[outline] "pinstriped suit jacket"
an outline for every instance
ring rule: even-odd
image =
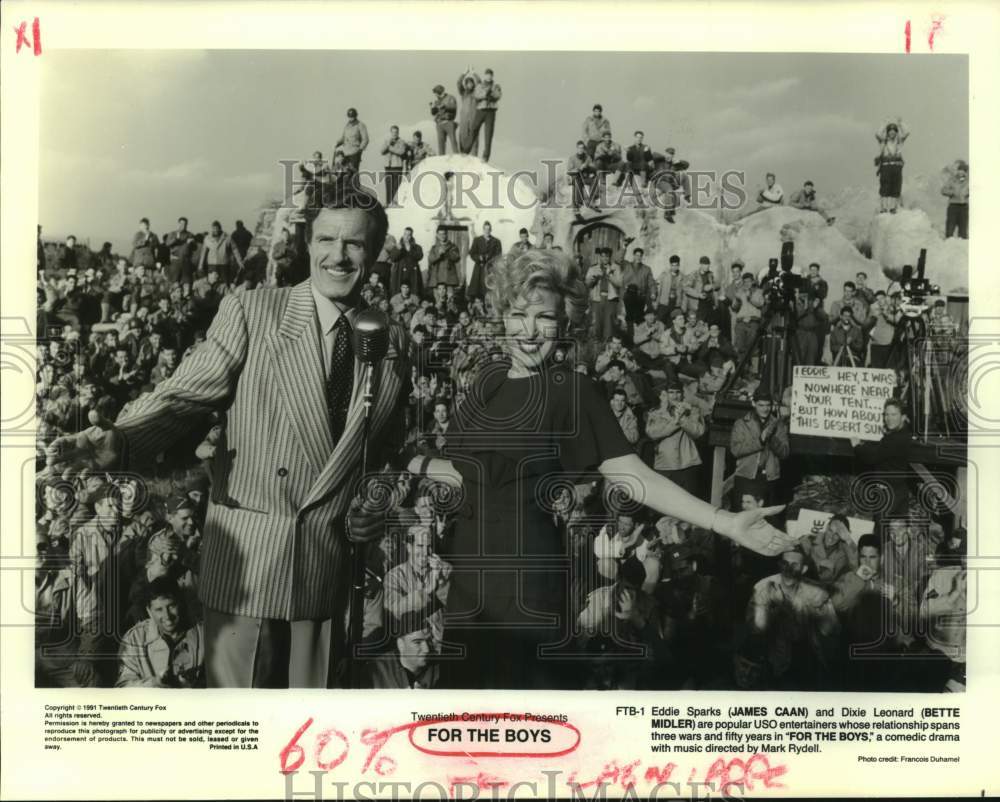
[[[361,475],[363,414],[362,391],[367,367],[356,362],[354,392],[344,434],[335,447],[329,425],[321,340],[309,281],[291,288],[261,289],[225,297],[203,343],[151,395],[131,408],[116,424],[125,436],[129,458],[154,455],[212,409],[227,412],[226,434],[217,446],[211,496],[204,528],[199,591],[204,604],[219,611],[255,617],[292,620],[328,618],[335,613],[348,583],[344,519]],[[405,329],[392,322],[389,353],[377,368],[369,454],[378,455],[382,446],[402,446],[402,437],[395,437],[407,398],[409,370]],[[353,324],[356,311],[346,312]]]

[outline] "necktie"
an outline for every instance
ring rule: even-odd
[[[351,328],[346,316],[341,314],[334,328],[334,341],[327,383],[327,393],[329,420],[334,443],[338,443],[344,431],[354,383],[354,352],[351,340]]]
[[[610,285],[608,276],[606,270],[602,269],[602,272],[599,285],[599,291],[602,296],[609,296],[609,291]]]

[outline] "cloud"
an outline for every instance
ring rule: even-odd
[[[755,125],[748,125],[718,131],[713,144],[713,149],[716,153],[738,155],[743,160],[750,161],[759,158],[760,154],[780,150],[782,146],[793,147],[803,144],[812,149],[817,158],[823,156],[819,143],[842,141],[868,132],[868,126],[849,117],[833,114],[817,115],[787,114],[780,117],[768,118]]]
[[[642,95],[634,97],[632,104],[633,111],[637,113],[645,113],[655,110],[659,105],[659,101],[652,97],[647,95]]]
[[[744,126],[756,123],[758,119],[746,109],[738,106],[724,106],[718,108],[705,118],[705,122],[709,128]]]
[[[752,103],[772,99],[785,94],[800,85],[802,79],[792,76],[762,82],[748,86],[740,87],[734,87],[718,93],[720,101],[731,103]]]

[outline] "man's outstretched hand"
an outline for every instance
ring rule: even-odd
[[[92,410],[89,415],[91,426],[76,434],[62,436],[55,439],[47,448],[46,459],[48,466],[65,466],[77,470],[85,468],[104,470],[112,470],[120,467],[124,451],[124,436],[112,423]]]

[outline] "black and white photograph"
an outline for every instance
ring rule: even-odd
[[[274,688],[710,691],[963,692],[966,682],[967,528],[965,387],[969,320],[969,58],[964,55],[475,51],[93,50],[52,51],[40,67],[35,503],[35,686],[42,688]]]
[[[564,0],[143,4],[11,0],[0,8],[0,192],[0,712],[0,799],[707,799],[929,795],[987,798],[998,791],[994,719],[1000,648],[996,478],[1000,463],[1000,284],[988,230],[996,210],[1000,10],[978,0],[809,4]]]

